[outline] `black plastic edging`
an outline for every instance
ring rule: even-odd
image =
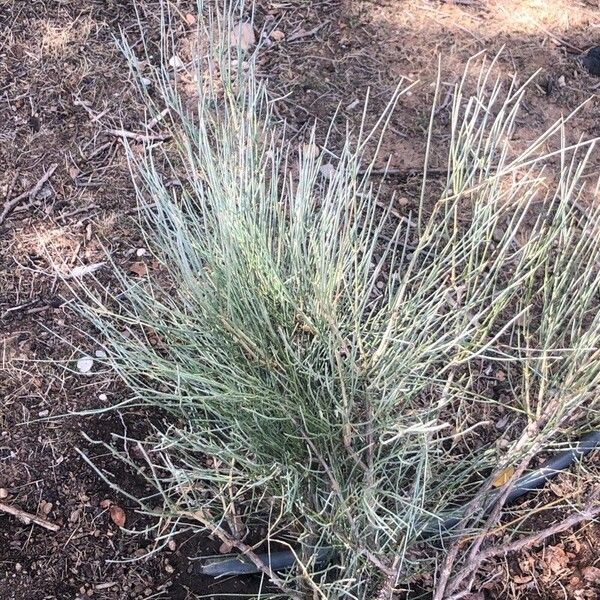
[[[505,500],[509,504],[526,494],[542,487],[549,480],[600,445],[600,431],[595,431],[586,435],[572,448],[559,453],[545,461],[542,466],[519,479],[515,484]],[[260,573],[260,569],[243,555],[231,555],[206,559],[196,567],[196,573],[214,577],[246,575]],[[259,559],[273,571],[280,571],[292,568],[296,563],[296,554],[290,551],[278,551],[256,555]],[[457,514],[431,524],[425,528],[424,537],[451,531],[463,518],[459,510]],[[323,566],[332,560],[335,555],[335,549],[324,547],[316,549],[312,559],[316,566]],[[490,497],[489,505],[493,505],[493,500],[502,492],[497,492]]]

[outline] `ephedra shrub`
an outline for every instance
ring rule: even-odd
[[[141,280],[119,272],[119,289],[87,290],[84,312],[96,327],[112,368],[130,389],[130,402],[160,409],[170,422],[137,445],[145,458],[142,471],[155,493],[139,500],[143,508],[162,514],[162,540],[177,526],[226,533],[237,540],[262,529],[263,549],[293,548],[303,566],[278,577],[288,596],[307,589],[312,598],[372,598],[390,573],[397,573],[399,583],[434,570],[440,546],[423,546],[422,531],[485,487],[498,469],[544,444],[568,440],[597,424],[600,318],[598,308],[600,243],[597,209],[582,206],[583,174],[594,144],[567,145],[568,119],[514,153],[511,139],[524,90],[495,77],[494,62],[469,68],[454,92],[446,176],[438,188],[430,187],[425,166],[419,209],[403,218],[387,208],[374,173],[374,151],[397,102],[403,102],[401,87],[373,131],[349,131],[346,143],[331,156],[286,144],[285,129],[274,122],[266,86],[255,75],[252,56],[231,43],[231,27],[240,16],[233,10],[199,23],[198,34],[206,42],[206,52],[184,66],[168,62],[174,47],[165,33],[162,65],[154,71],[154,93],[143,92],[153,115],[162,112],[161,128],[173,138],[131,151],[132,177],[143,217],[142,230],[160,267]],[[313,565],[311,548],[334,547],[338,555],[328,568]],[[506,392],[501,397],[480,382],[501,370]],[[474,532],[481,524],[482,508],[473,507],[468,525]],[[500,418],[508,423],[505,446],[498,446]],[[124,49],[135,70],[134,50]],[[139,459],[120,454],[138,469]]]

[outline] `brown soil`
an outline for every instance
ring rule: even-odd
[[[64,305],[73,295],[56,277],[57,270],[67,274],[75,265],[101,263],[107,250],[116,264],[126,267],[146,259],[137,252],[144,246],[135,221],[135,203],[122,145],[107,129],[143,131],[144,113],[114,39],[123,30],[131,40],[140,34],[132,0],[0,0],[0,205],[26,191],[55,163],[56,170],[35,198],[25,198],[0,226],[0,337],[2,356],[0,379],[0,490],[9,496],[0,501],[43,516],[61,529],[53,532],[0,513],[0,598],[20,600],[77,598],[120,599],[159,597],[184,599],[192,588],[198,595],[240,597],[259,588],[259,580],[229,580],[218,584],[191,576],[189,558],[218,551],[216,540],[179,537],[173,545],[154,554],[152,536],[132,536],[119,528],[109,501],[124,509],[127,530],[153,526],[153,520],[137,513],[135,503],[118,493],[84,462],[77,450],[93,456],[109,480],[134,495],[145,494],[144,485],[80,434],[103,440],[134,427],[144,436],[145,415],[135,410],[47,420],[70,412],[104,407],[123,399],[127,393],[107,374],[78,375],[74,361],[95,351],[85,326]],[[305,142],[315,121],[320,132],[339,108],[329,147],[335,150],[344,137],[346,120],[358,127],[364,95],[370,90],[369,124],[384,107],[400,77],[419,82],[402,98],[385,141],[381,165],[391,156],[391,167],[408,172],[390,184],[403,201],[400,210],[410,209],[419,181],[411,170],[420,168],[439,54],[441,58],[441,105],[433,132],[433,165],[443,166],[452,87],[470,56],[484,49],[493,54],[505,47],[495,70],[504,77],[525,80],[537,70],[541,71],[526,97],[516,144],[531,140],[551,123],[593,96],[569,127],[569,137],[600,135],[598,91],[600,80],[586,73],[578,60],[584,50],[600,43],[600,9],[598,3],[573,0],[458,0],[438,3],[432,0],[288,0],[279,2],[260,0],[257,23],[270,36],[271,45],[260,51],[259,66],[268,81],[279,115],[290,122],[293,139]],[[592,523],[551,540],[548,544],[492,565],[483,573],[477,598],[600,598],[597,551],[600,529]],[[559,516],[553,511],[540,511],[559,497],[576,499],[581,493],[567,476],[534,499],[540,528]],[[140,24],[154,41],[158,30],[159,0],[138,0]],[[178,1],[172,26],[183,39],[190,34],[184,16],[195,13],[191,1]],[[110,268],[98,271],[105,284],[111,284]],[[123,565],[109,561],[139,558]]]

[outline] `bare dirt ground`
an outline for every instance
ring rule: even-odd
[[[139,24],[156,41],[159,16],[159,0],[139,0],[136,14],[132,0],[0,0],[0,214],[6,202],[25,195],[0,221],[0,501],[20,508],[60,527],[56,532],[0,512],[0,598],[19,600],[81,598],[113,599],[194,597],[190,591],[211,597],[243,597],[259,582],[230,580],[217,586],[188,574],[190,556],[215,552],[219,544],[210,539],[184,538],[146,559],[153,546],[152,535],[131,536],[118,526],[139,530],[152,525],[152,520],[136,513],[132,502],[117,495],[80,457],[77,448],[92,455],[114,480],[134,494],[144,493],[144,485],[84,440],[80,432],[105,440],[128,427],[143,429],[146,416],[132,409],[116,414],[54,419],[72,411],[100,408],[123,399],[126,394],[106,373],[78,374],[76,359],[96,351],[77,328],[86,328],[63,304],[71,297],[56,272],[69,273],[76,265],[101,263],[107,250],[116,263],[135,272],[146,259],[136,223],[135,203],[121,141],[109,130],[121,128],[143,134],[144,113],[114,40],[124,32],[132,41],[139,37]],[[294,140],[305,141],[315,121],[320,132],[339,108],[330,148],[342,142],[346,119],[357,127],[368,88],[371,96],[370,123],[385,105],[400,78],[420,82],[401,100],[386,137],[382,159],[404,174],[389,182],[398,197],[398,211],[408,211],[414,203],[425,145],[425,135],[440,55],[442,87],[433,140],[433,164],[443,167],[452,89],[469,57],[484,49],[492,54],[504,48],[496,70],[505,77],[523,80],[540,71],[526,98],[518,130],[522,143],[532,139],[563,114],[568,114],[584,100],[593,98],[573,121],[568,133],[571,138],[600,136],[599,78],[588,74],[579,61],[585,50],[600,44],[600,4],[582,0],[378,0],[260,0],[256,27],[264,32],[265,45],[259,56],[260,74],[267,79],[279,116],[288,120]],[[563,598],[592,599],[600,597],[599,526],[590,524],[552,539],[545,547],[536,547],[489,566],[472,598]],[[558,497],[565,502],[584,493],[567,474],[531,502],[540,528],[557,517],[550,509]],[[171,25],[181,38],[192,36],[194,2],[177,1]],[[47,181],[33,194],[26,194],[53,167]],[[110,284],[110,271],[104,268],[100,275]],[[109,561],[129,558],[140,560],[123,564]]]

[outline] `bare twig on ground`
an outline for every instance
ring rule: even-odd
[[[14,198],[5,202],[4,207],[0,216],[0,225],[2,225],[9,214],[21,201],[27,198],[34,199],[44,185],[52,175],[59,164],[55,163],[50,166],[50,167],[37,182],[34,187]]]
[[[481,532],[475,537],[470,545],[467,560],[468,565],[473,564],[479,555],[481,546],[499,519],[503,508],[512,488],[518,479],[525,471],[534,455],[538,452],[544,441],[539,435],[543,428],[555,414],[560,402],[559,396],[551,400],[540,417],[527,427],[513,448],[511,454],[518,455],[533,439],[537,440],[528,449],[514,470],[510,478],[506,483],[503,490],[488,508],[490,512],[481,528]],[[464,537],[459,537],[448,553],[440,569],[440,575],[435,591],[434,600],[441,600],[456,590],[456,578],[450,580],[455,563],[464,544]],[[485,498],[498,474],[507,467],[502,463],[488,479],[487,483],[465,508],[465,515],[478,514],[485,502]],[[466,516],[456,527],[459,531],[467,526],[470,517]]]
[[[44,528],[55,532],[60,530],[60,526],[57,525],[43,518],[24,511],[13,506],[7,505],[3,503],[0,503],[0,511],[14,516],[27,524],[34,523]]]
[[[423,169],[408,169],[386,168],[382,168],[380,169],[362,169],[358,171],[358,174],[362,176],[367,174],[371,176],[392,176],[396,179],[404,181],[412,177],[423,177]],[[442,177],[451,174],[447,169],[430,169],[427,171],[428,176],[437,177]]]
[[[172,136],[168,134],[149,134],[137,133],[122,129],[107,129],[106,133],[112,136],[123,138],[131,139],[135,141],[163,141],[168,139]]]
[[[148,130],[150,130],[154,127],[168,114],[169,114],[170,110],[169,108],[165,108],[157,115],[150,120],[145,126]]]
[[[589,499],[582,511],[573,514],[556,524],[521,538],[512,542],[488,548],[480,552],[453,578],[448,587],[452,590],[456,590],[465,579],[474,575],[482,563],[488,560],[516,552],[541,543],[550,537],[563,532],[584,522],[594,520],[600,513],[600,504],[597,503],[600,490],[597,490]],[[457,600],[469,593],[468,586],[465,590],[452,595],[448,600]]]
[[[541,31],[560,45],[564,46],[579,54],[583,54],[584,50],[574,45],[563,38],[560,37],[550,31],[544,27],[538,22],[536,25]]]
[[[291,35],[287,40],[288,43],[302,39],[313,35],[329,23],[329,20],[326,20],[321,23],[312,29],[308,31],[301,30],[296,33]]]
[[[236,548],[241,552],[263,573],[268,577],[270,581],[291,598],[295,600],[302,600],[302,595],[290,591],[283,580],[277,576],[273,570],[255,553],[252,547],[228,533],[221,527],[215,524],[205,515],[205,511],[201,510],[188,515],[201,523],[223,542],[228,545]]]

